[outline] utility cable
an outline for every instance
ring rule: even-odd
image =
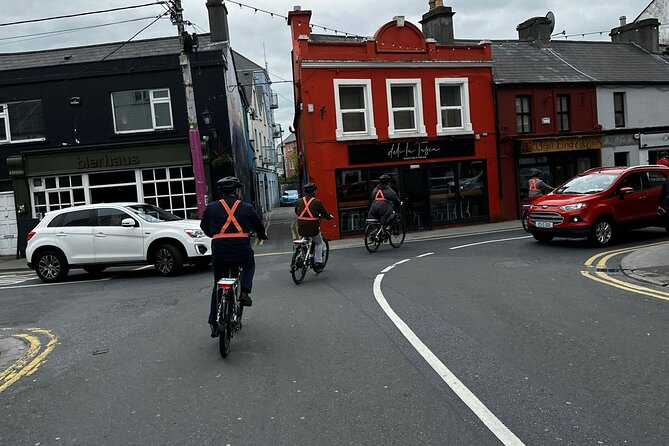
[[[115,8],[103,10],[92,11],[74,14],[65,15],[59,16],[55,16],[37,19],[26,20],[13,22],[0,23],[0,27],[6,26],[23,24],[40,22],[53,20],[83,16],[117,11],[140,8],[149,6],[153,6],[157,4],[162,4],[166,2],[162,1],[158,1],[158,2],[122,7]]]

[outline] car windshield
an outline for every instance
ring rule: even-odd
[[[555,190],[554,193],[559,194],[590,194],[600,192],[609,188],[620,174],[618,173],[607,173],[602,172],[578,176],[573,178]]]
[[[287,195],[291,196],[296,195],[294,196],[298,195],[298,194],[297,190],[288,190],[284,191],[283,195]]]
[[[132,209],[139,217],[148,222],[155,222],[174,221],[181,220],[183,219],[163,209],[153,205],[147,204],[128,205],[128,208]]]

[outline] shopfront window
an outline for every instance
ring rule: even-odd
[[[144,202],[155,205],[169,211],[174,214],[183,218],[197,218],[197,199],[195,191],[195,183],[192,168],[184,166],[165,169],[146,169],[142,170],[142,185],[144,198]]]
[[[340,226],[342,233],[361,232],[364,228],[369,205],[368,177],[366,169],[350,169],[336,171],[336,179]]]
[[[448,166],[430,169],[429,186],[431,209],[431,218],[433,224],[438,224],[447,223],[458,218],[457,211],[457,199],[455,183],[455,166]]]
[[[483,161],[459,162],[458,190],[459,198],[458,216],[462,219],[474,218],[488,214],[487,203],[485,167]]]
[[[57,210],[74,206],[86,204],[85,189],[83,185],[83,175],[73,175],[71,176],[55,176],[32,178],[30,183],[33,199],[33,215],[37,218],[41,219],[46,212]]]

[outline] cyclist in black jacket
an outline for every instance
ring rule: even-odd
[[[212,263],[214,275],[214,287],[212,292],[210,310],[208,321],[211,327],[211,337],[218,337],[218,326],[216,321],[217,299],[217,281],[231,271],[234,275],[239,265],[243,269],[240,279],[241,285],[240,302],[245,306],[252,306],[252,301],[250,296],[255,268],[254,252],[251,246],[249,232],[253,230],[261,241],[267,237],[261,218],[250,204],[242,202],[239,198],[242,183],[235,177],[225,177],[217,182],[219,192],[222,196],[221,200],[209,203],[203,215],[200,227],[206,235],[212,238]]]
[[[370,218],[378,218],[383,226],[385,226],[390,222],[391,222],[396,210],[399,210],[401,203],[395,191],[390,186],[390,175],[384,174],[379,177],[380,184],[374,189],[372,196],[372,205],[370,206],[369,215]]]

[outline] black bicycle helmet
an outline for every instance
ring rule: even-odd
[[[303,188],[304,192],[308,194],[314,193],[318,188],[316,184],[314,183],[308,183],[303,186]]]
[[[227,193],[232,192],[236,189],[242,187],[242,184],[238,178],[233,176],[228,176],[218,180],[217,184],[219,192],[223,193]]]
[[[385,174],[384,174],[379,177],[380,184],[389,184],[391,178],[389,175]]]
[[[537,168],[532,168],[530,171],[532,177],[539,177],[541,173],[541,170]]]
[[[669,157],[669,153],[666,151],[662,151],[659,153],[659,157],[662,158]]]

